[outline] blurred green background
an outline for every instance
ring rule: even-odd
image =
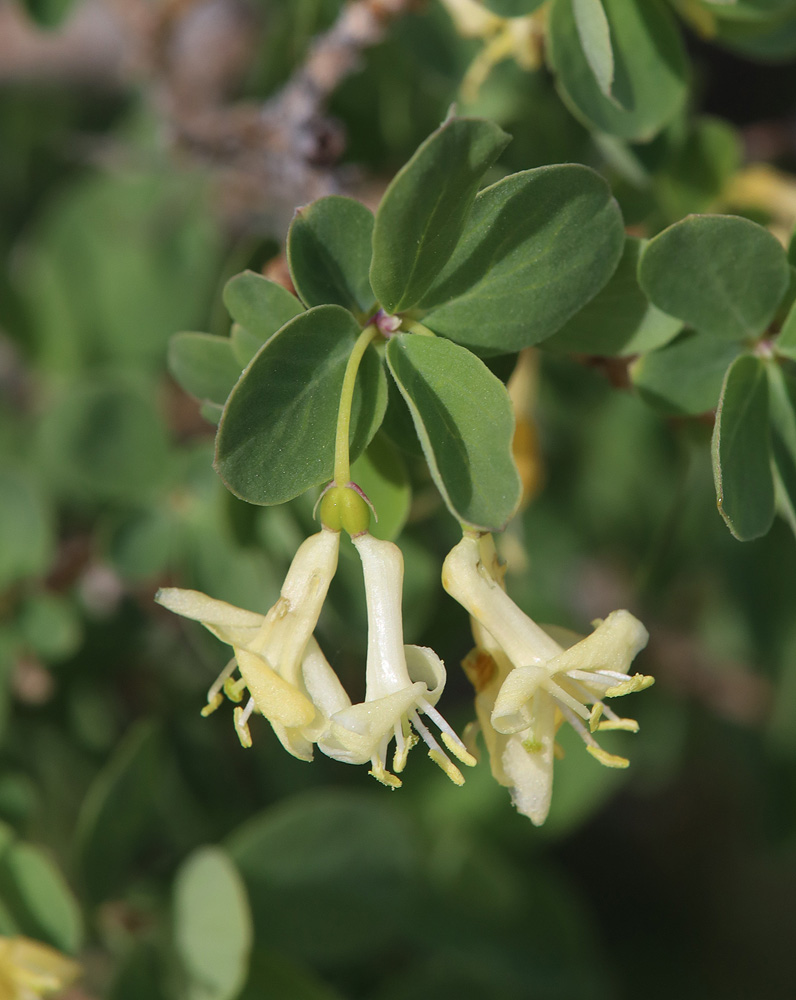
[[[371,198],[444,115],[479,44],[458,37],[442,8],[431,2],[398,19],[331,96],[332,124],[314,130],[308,169],[284,191],[277,165],[258,174],[228,135],[207,140],[208,112],[260,106],[303,60],[312,36],[332,24],[342,5],[331,0],[214,1],[185,7],[217,14],[192,36],[177,5],[105,69],[0,66],[0,866],[0,934],[28,934],[80,957],[86,976],[74,998],[185,1000],[374,998],[605,1000],[616,998],[791,998],[796,977],[796,580],[793,536],[781,521],[760,542],[736,543],[716,512],[708,452],[710,422],[660,418],[593,359],[541,355],[534,400],[542,487],[501,541],[511,595],[536,619],[584,631],[592,618],[629,606],[653,637],[639,664],[658,684],[627,708],[642,724],[639,736],[614,735],[609,748],[632,757],[629,772],[604,770],[572,740],[556,770],[552,813],[541,830],[516,814],[483,760],[458,790],[417,752],[397,795],[322,755],[311,766],[286,756],[263,719],[253,722],[254,747],[241,749],[228,710],[200,719],[205,691],[225,662],[225,649],[199,626],[176,619],[152,603],[158,586],[183,585],[262,613],[273,603],[292,553],[312,527],[312,497],[271,509],[249,507],[226,493],[211,468],[214,429],[166,372],[167,339],[177,330],[228,330],[220,292],[229,275],[273,260],[294,206],[334,187]],[[658,186],[640,195],[606,163],[587,130],[563,109],[547,70],[528,73],[509,61],[498,66],[472,109],[493,116],[516,136],[501,164],[507,171],[570,159],[606,168],[629,220],[648,233],[690,210],[703,210],[720,185],[698,167],[686,182],[664,135],[637,152],[658,170]],[[460,730],[472,718],[472,692],[457,665],[472,645],[466,616],[440,590],[440,563],[458,535],[418,459],[406,455],[415,488],[412,512],[404,534],[406,641],[433,645],[449,666],[444,714]],[[794,65],[756,66],[690,37],[693,111],[725,115],[786,168],[794,155],[771,121],[793,119]],[[319,629],[322,645],[353,696],[362,696],[366,627],[360,571],[347,546]],[[76,6],[30,3],[30,31],[62,31]],[[222,44],[208,27],[239,32],[251,55],[223,76]],[[199,111],[199,79],[221,79]],[[128,43],[137,30],[134,18],[122,22]]]

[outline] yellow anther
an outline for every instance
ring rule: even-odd
[[[643,690],[654,684],[654,677],[647,675],[636,674],[629,677],[627,681],[618,684],[610,688],[605,691],[605,697],[616,697]]]
[[[606,719],[601,722],[598,727],[599,731],[618,730],[632,732],[634,733],[639,731],[639,725],[636,720],[627,718],[620,718],[616,719]]]
[[[563,747],[557,742],[555,742],[553,748],[553,753],[556,760],[563,760],[565,757],[565,751]]]
[[[607,767],[623,769],[629,767],[629,760],[619,756],[610,754],[599,747],[587,746],[586,749],[597,761]]]
[[[476,765],[477,759],[464,747],[456,741],[447,733],[442,731],[440,735],[442,740],[446,747],[457,759],[468,767],[472,767]]]
[[[373,777],[382,784],[394,790],[402,786],[402,781],[395,775],[391,773],[378,761],[374,760],[373,765],[369,773]]]
[[[603,715],[604,705],[598,701],[593,704],[589,720],[589,728],[592,733],[598,728],[600,727],[600,717]]]
[[[218,709],[223,702],[223,696],[218,692],[212,696],[214,697],[208,698],[208,703],[201,709],[201,716],[206,718]]]
[[[244,691],[246,690],[246,685],[242,678],[236,682],[229,678],[224,682],[223,690],[229,700],[238,703],[242,700]]]
[[[400,773],[405,769],[409,752],[418,743],[418,737],[412,732],[404,732],[404,743],[401,751],[396,747],[393,758],[393,768],[395,772]]]
[[[244,709],[240,707],[236,707],[234,711],[234,721],[235,729],[241,744],[245,748],[249,748],[253,745],[247,719],[244,714]]]
[[[458,786],[463,786],[465,779],[461,772],[445,755],[442,751],[433,749],[429,751],[429,757],[442,769],[452,782]]]

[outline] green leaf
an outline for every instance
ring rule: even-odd
[[[510,18],[524,16],[531,13],[539,7],[545,0],[481,0],[482,5],[499,16]]]
[[[561,96],[574,115],[590,128],[635,141],[648,141],[677,113],[686,96],[686,60],[678,29],[667,6],[659,0],[602,0],[613,50],[614,68],[611,98],[602,90],[581,40],[580,26],[575,14],[574,0],[554,0],[550,11],[547,37],[549,58]],[[605,46],[603,42],[603,67],[605,67]],[[591,50],[592,61],[596,62],[596,55]]]
[[[224,287],[223,301],[232,318],[251,334],[264,342],[291,319],[303,311],[301,303],[289,292],[279,284],[248,270],[231,278]]]
[[[711,410],[717,405],[727,367],[734,361],[741,349],[739,344],[720,340],[689,330],[672,343],[659,350],[642,355],[631,367],[630,372],[634,385],[644,399],[668,414],[694,415]]]
[[[186,996],[189,1000],[230,1000],[238,995],[247,977],[253,930],[247,895],[241,877],[225,851],[216,847],[202,847],[192,853],[177,873],[174,889],[174,943],[188,980]]]
[[[320,979],[313,971],[287,958],[273,949],[265,948],[257,948],[252,955],[250,978],[238,1000],[263,1000],[267,997],[284,998],[288,1000],[343,1000],[342,995]]]
[[[233,323],[230,333],[230,342],[233,355],[241,370],[245,368],[263,344],[262,340],[252,334],[238,323]]]
[[[86,895],[93,901],[101,901],[116,894],[129,876],[129,869],[147,832],[155,824],[155,797],[162,751],[159,733],[154,724],[146,720],[137,723],[130,729],[89,789],[80,811],[76,833],[78,856]]]
[[[65,659],[73,655],[79,648],[83,638],[83,629],[79,613],[74,603],[64,595],[44,592],[33,595],[24,602],[19,618],[19,628],[21,637],[32,650],[46,661],[51,662]]]
[[[766,365],[769,382],[769,400],[771,416],[772,447],[774,467],[776,501],[778,511],[788,522],[796,534],[796,378],[786,372],[774,361]]]
[[[360,486],[374,506],[378,519],[371,522],[370,531],[375,537],[391,541],[399,535],[408,517],[411,500],[411,490],[403,457],[398,450],[383,434],[378,433],[366,450],[351,466],[351,479]]]
[[[53,514],[44,496],[25,475],[7,467],[0,469],[0,590],[23,577],[37,575],[46,569],[54,548],[54,531]]]
[[[783,324],[779,335],[774,344],[775,350],[778,354],[796,361],[796,302],[794,302]]]
[[[41,429],[41,455],[46,472],[55,486],[77,499],[121,500],[126,501],[147,497],[161,484],[168,472],[169,453],[164,424],[153,405],[149,394],[115,378],[74,383],[43,418]]]
[[[753,337],[763,332],[772,319],[788,285],[790,273],[784,249],[772,234],[749,220],[733,216],[693,215],[669,227],[649,242],[641,255],[639,266],[639,283],[656,307],[701,331],[730,341]]]
[[[174,335],[169,342],[168,366],[171,373],[182,388],[198,400],[222,406],[240,375],[242,368],[234,354],[232,341],[228,338],[203,333],[183,332]]]
[[[756,356],[745,354],[736,359],[727,371],[717,412],[712,444],[713,469],[718,508],[732,534],[740,540],[746,541],[765,535],[771,526],[775,510],[775,498],[771,464],[768,386],[765,364]]]
[[[500,531],[513,514],[520,500],[521,485],[511,452],[514,424],[513,412],[505,387],[471,352],[447,340],[423,336],[402,334],[390,339],[386,354],[389,367],[409,408],[433,478],[452,514],[467,525],[486,531]]]
[[[16,842],[6,849],[0,858],[0,897],[11,913],[21,933],[43,940],[61,950],[73,954],[80,948],[83,937],[83,923],[78,904],[61,873],[44,853],[29,844]]]
[[[591,169],[578,165],[555,165],[513,174],[479,193],[461,239],[450,261],[420,304],[430,311],[422,320],[432,330],[466,346],[489,353],[505,353],[538,343],[556,331],[606,284],[619,261],[625,240],[621,213],[604,180]]]
[[[293,282],[302,301],[309,307],[337,303],[364,320],[374,307],[375,298],[368,279],[372,253],[371,244],[374,221],[373,213],[362,204],[350,198],[332,195],[318,200],[297,210],[288,233],[287,254]]]
[[[417,846],[405,812],[380,796],[337,789],[318,790],[288,800],[251,819],[229,838],[227,847],[247,886],[255,924],[256,938],[286,957],[327,964],[359,961],[364,953],[372,960],[390,948],[416,901],[418,865]]]
[[[483,176],[511,139],[495,124],[482,119],[450,118],[422,144],[410,160],[398,173],[388,187],[377,212],[373,234],[373,257],[370,272],[371,287],[382,307],[390,313],[406,309],[418,301],[443,268],[455,247]]]
[[[228,398],[217,436],[215,467],[230,491],[250,503],[266,505],[282,503],[332,478],[337,413],[346,363],[361,330],[351,314],[335,304],[309,309],[285,325],[255,357]],[[369,348],[361,362],[352,410],[351,456],[353,460],[361,453],[381,423],[386,405],[386,377],[375,349]]]
[[[610,99],[614,77],[614,59],[610,34],[610,27],[601,0],[573,0],[573,14],[579,38],[587,61],[593,73],[601,92]]]
[[[644,241],[631,237],[626,240],[624,253],[614,273],[603,289],[556,333],[545,341],[544,348],[574,351],[607,356],[626,356],[653,350],[669,342],[682,329],[682,322],[665,314],[650,303],[638,284],[637,265]]]

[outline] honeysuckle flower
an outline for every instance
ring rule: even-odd
[[[303,541],[288,571],[278,600],[265,616],[244,610],[196,591],[176,588],[160,589],[155,599],[169,610],[202,623],[214,636],[233,647],[234,655],[210,689],[202,715],[209,715],[223,703],[223,693],[234,702],[241,702],[247,690],[250,698],[234,710],[235,727],[243,747],[252,746],[248,720],[254,711],[266,717],[287,751],[301,759],[312,760],[313,746],[328,724],[327,708],[335,712],[347,702],[346,694],[312,636],[338,562],[339,532],[325,529]],[[237,669],[240,679],[232,679]]]
[[[22,936],[0,937],[0,999],[5,1000],[38,1000],[64,990],[78,978],[81,972],[80,966],[76,962],[49,946]]]
[[[497,780],[511,789],[515,805],[537,825],[545,821],[550,805],[556,732],[564,721],[569,722],[582,738],[589,753],[606,766],[627,767],[627,759],[603,751],[592,734],[599,730],[620,729],[637,732],[637,722],[617,716],[604,701],[651,685],[653,678],[640,674],[628,675],[633,658],[646,645],[648,634],[642,624],[626,610],[612,612],[605,620],[596,622],[594,633],[566,648],[519,609],[503,590],[499,565],[491,538],[465,536],[446,558],[443,568],[443,587],[472,615],[477,646],[463,664],[476,689],[476,709]]]
[[[364,532],[352,538],[362,560],[367,602],[368,634],[365,702],[338,710],[330,719],[329,735],[318,740],[319,748],[336,759],[355,764],[371,762],[371,775],[393,789],[402,785],[398,775],[405,767],[409,750],[420,738],[427,744],[429,755],[456,784],[463,784],[463,775],[419,716],[423,715],[436,725],[445,748],[463,763],[471,766],[475,761],[458,736],[435,707],[444,687],[446,676],[444,664],[430,648],[404,644],[401,612],[403,560],[400,548]],[[387,748],[394,739],[395,743],[391,773],[387,767]]]

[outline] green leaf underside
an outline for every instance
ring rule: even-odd
[[[796,361],[796,302],[794,302],[783,324],[779,335],[775,343],[775,348],[777,353]]]
[[[504,386],[472,353],[447,340],[404,334],[393,337],[388,344],[386,355],[390,369],[409,408],[433,478],[451,512],[463,523],[482,530],[501,530],[515,511],[520,499],[520,482],[511,454],[514,420],[510,402]]]
[[[650,241],[642,254],[639,265],[639,282],[653,303],[659,308],[701,331],[729,340],[753,337],[763,332],[772,319],[788,286],[789,272],[785,251],[773,235],[749,220],[732,216],[693,215],[674,224]]]
[[[405,462],[400,452],[383,433],[378,433],[368,447],[351,467],[351,480],[358,484],[372,503],[378,517],[373,519],[369,531],[376,537],[386,540],[394,540],[400,533],[408,517],[411,501],[411,490]]]
[[[631,237],[626,242],[622,258],[610,279],[600,292],[565,324],[557,333],[545,341],[545,348],[575,351],[608,356],[625,356],[653,350],[669,342],[682,329],[682,322],[662,312],[650,303],[637,282],[637,264],[644,241]]]
[[[428,312],[422,322],[437,333],[484,353],[505,353],[538,343],[555,332],[606,284],[622,255],[624,232],[621,214],[605,181],[591,169],[581,165],[555,165],[513,174],[479,193],[461,239],[449,262],[420,303]]]
[[[573,0],[573,14],[584,54],[602,93],[610,99],[614,75],[614,63],[609,24],[601,0]]]
[[[371,243],[374,220],[372,212],[359,202],[343,196],[328,196],[297,210],[288,233],[287,254],[294,285],[303,302],[309,307],[325,304],[337,304],[363,316],[372,311],[376,300],[370,286]]]
[[[239,364],[230,339],[204,333],[182,332],[174,335],[169,342],[168,357],[168,366],[171,373],[182,388],[198,400],[223,406],[241,372],[243,365]]]
[[[771,417],[772,447],[775,472],[777,508],[796,534],[796,378],[784,372],[778,364],[770,363],[766,366],[769,383],[769,401]]]
[[[659,0],[602,0],[613,45],[614,71],[610,98],[602,91],[582,45],[572,0],[555,0],[551,8],[548,26],[548,54],[562,98],[576,116],[589,127],[627,139],[642,141],[652,138],[677,112],[686,96],[685,55],[677,26],[667,6]]]
[[[502,17],[517,17],[524,16],[531,13],[539,7],[545,0],[481,0],[483,6]]]
[[[215,847],[203,847],[194,852],[181,867],[176,877],[174,893],[174,936],[176,949],[188,978],[188,997],[192,1000],[228,1000],[237,996],[246,980],[253,932],[246,890],[236,868],[223,850]]]
[[[768,385],[764,363],[757,357],[746,354],[736,359],[727,372],[717,413],[712,446],[713,469],[718,508],[733,535],[741,541],[749,540],[765,535],[771,525],[775,510],[774,482],[772,477],[769,420]]]
[[[332,478],[336,420],[345,367],[361,328],[350,313],[336,305],[318,306],[292,319],[262,348],[245,371],[226,403],[216,442],[216,470],[232,493],[253,504],[272,505],[284,502]],[[386,377],[375,349],[367,350],[358,375],[352,410],[351,457],[357,458],[379,427],[386,407]]]
[[[303,311],[303,307],[296,297],[279,284],[248,270],[231,278],[224,287],[223,301],[232,318],[263,343],[267,340],[287,322]]]
[[[724,341],[689,330],[672,343],[659,350],[645,354],[631,366],[630,374],[635,387],[647,401],[670,414],[694,415],[711,410],[717,405],[727,367],[734,361],[741,349],[738,343]]]
[[[391,313],[406,309],[416,303],[441,271],[454,249],[483,176],[509,142],[510,137],[495,124],[481,119],[453,118],[448,120],[423,143],[389,185],[377,212],[373,234],[373,257],[370,272],[371,287],[382,307]]]

